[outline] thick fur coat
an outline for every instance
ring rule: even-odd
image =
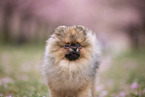
[[[49,90],[50,97],[95,97],[95,87],[96,71],[98,67],[100,60],[100,54],[101,54],[97,40],[96,35],[83,26],[73,26],[69,27],[65,26],[59,26],[59,27],[55,29],[54,33],[51,36],[47,41],[47,43],[44,56],[44,61],[42,65],[41,64],[42,69],[42,73],[44,77]],[[76,59],[72,60],[70,60],[65,56],[68,52],[69,46],[64,47],[65,45],[66,44],[80,44],[76,48],[76,50],[79,50],[79,55]]]

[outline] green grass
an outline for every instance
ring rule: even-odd
[[[145,97],[145,50],[143,49],[141,50],[136,50],[128,52],[121,54],[113,59],[113,63],[109,68],[107,71],[103,72],[101,76],[102,76],[101,81],[102,79],[102,84],[105,84],[105,89],[109,92],[107,96],[113,95],[117,96],[121,94],[121,92],[126,93],[124,94],[128,97]],[[137,83],[138,84],[138,88],[134,89],[131,87],[133,83]],[[111,86],[110,84],[111,82]],[[121,97],[120,95],[119,97]]]
[[[48,90],[46,86],[44,85],[39,69],[39,64],[41,63],[42,57],[44,50],[45,45],[32,45],[16,46],[4,45],[0,45],[0,96],[3,95],[3,97],[7,96],[18,97],[44,97],[42,96],[48,97]],[[135,51],[134,51],[122,54],[114,58],[113,61],[112,65],[105,71],[101,74],[101,83],[99,84],[103,85],[103,89],[102,90],[97,92],[96,94],[100,96],[103,91],[107,92],[104,97],[120,97],[122,96],[117,96],[124,92],[126,96],[127,97],[145,97],[145,50],[137,50]],[[136,89],[132,89],[131,86],[134,82],[138,82],[138,88]]]
[[[44,49],[44,45],[40,46],[32,45],[18,46],[14,46],[6,45],[8,46],[2,45],[4,46],[0,46],[0,95],[7,96],[12,95],[10,96],[17,97],[39,97],[48,96],[48,91],[47,87],[43,84],[42,78],[40,74],[39,67],[39,65],[41,62]],[[3,82],[2,81],[4,78],[5,80],[5,82]],[[6,82],[6,81],[10,81],[8,82]]]

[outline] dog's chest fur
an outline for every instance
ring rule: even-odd
[[[80,64],[74,63],[76,62],[69,64],[71,63],[66,64],[66,61],[63,61],[62,60],[58,66],[53,65],[53,64],[48,66],[48,68],[52,68],[49,70],[48,70],[47,74],[48,74],[47,76],[49,85],[53,88],[56,89],[72,89],[76,90],[80,88],[86,84],[88,84],[88,83],[90,80],[89,75],[90,77],[90,73],[89,69],[90,70],[88,65],[84,66],[86,64]],[[65,62],[65,64],[63,63]]]

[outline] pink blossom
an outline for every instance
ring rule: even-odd
[[[108,91],[107,90],[103,90],[100,95],[100,97],[105,97],[108,93]]]
[[[132,89],[137,89],[138,87],[138,83],[137,82],[133,82],[131,86]]]
[[[12,83],[14,81],[9,77],[3,77],[5,78],[1,78],[0,81],[0,85],[5,84]]]
[[[143,93],[145,93],[145,87],[143,90]]]
[[[12,97],[10,94],[9,96],[5,96],[8,97]]]
[[[96,88],[97,91],[102,91],[104,88],[104,86],[102,85],[98,85]]]
[[[0,97],[4,96],[1,94],[0,94]]]
[[[125,92],[120,92],[119,96],[120,94],[120,97],[125,97]]]

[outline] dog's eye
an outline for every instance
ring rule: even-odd
[[[79,44],[77,44],[77,47],[81,47],[81,45]]]
[[[69,47],[69,44],[65,44],[64,47],[67,48]]]

